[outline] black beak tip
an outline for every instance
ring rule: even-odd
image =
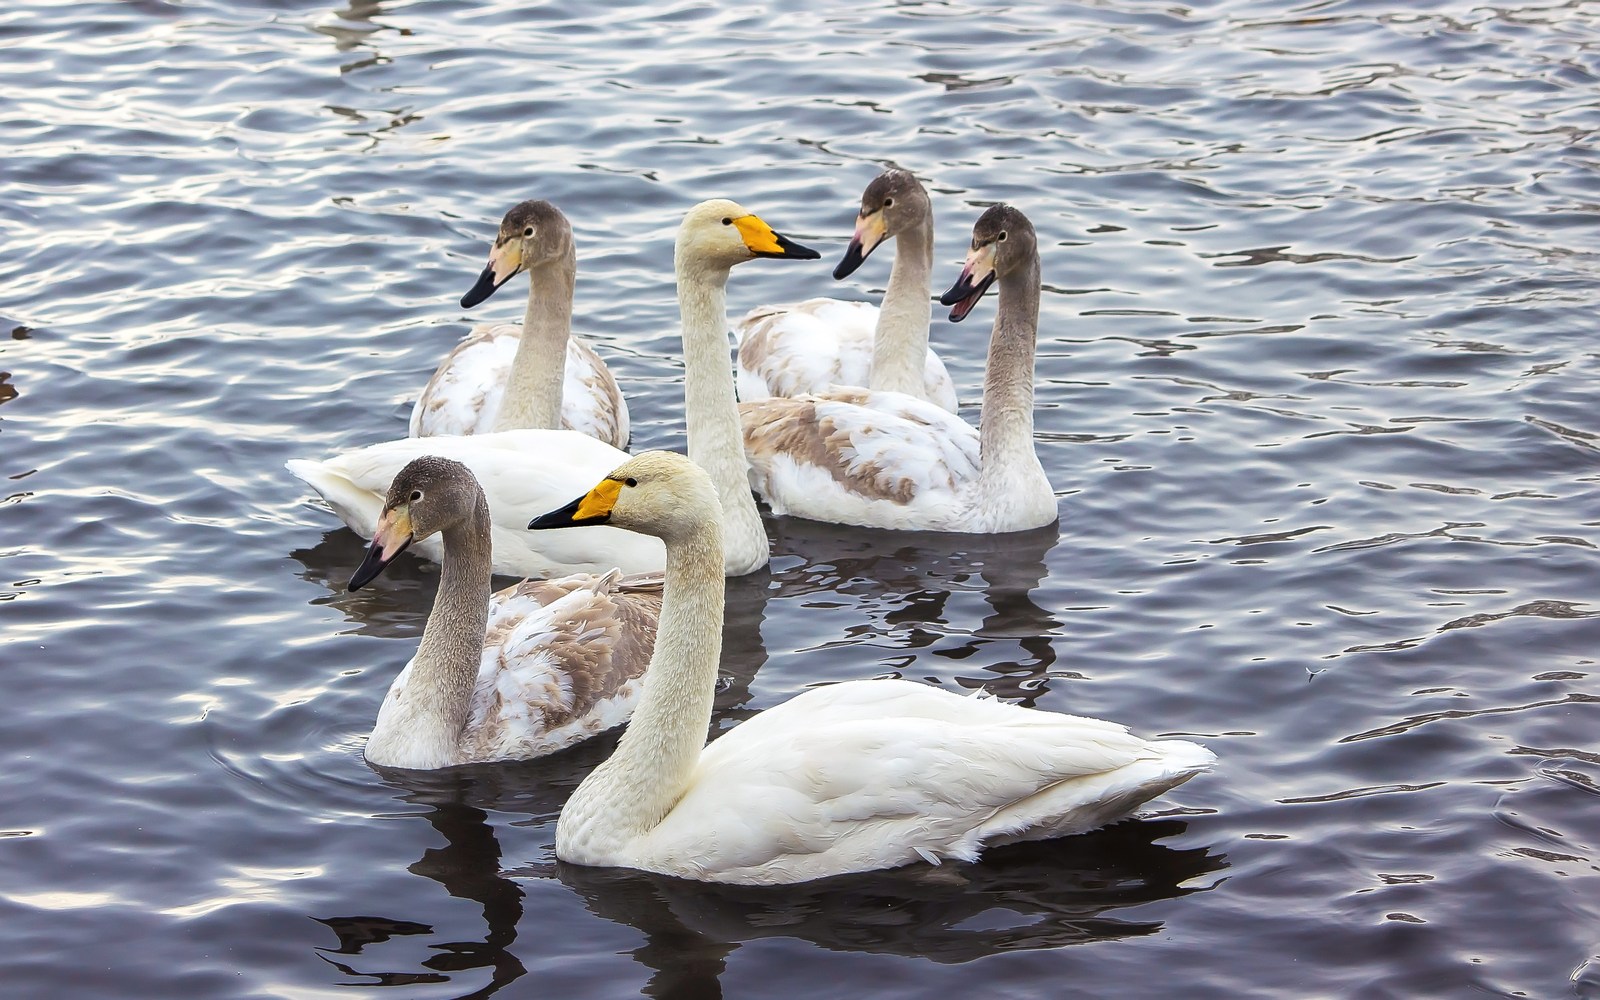
[[[468,292],[464,294],[460,300],[461,308],[471,308],[482,302],[492,295],[498,287],[496,283],[492,267],[485,267],[476,282]]]
[[[834,280],[842,280],[857,270],[864,261],[866,256],[862,251],[860,244],[852,240],[843,257],[833,271]]]
[[[541,530],[576,526],[578,522],[573,519],[584,498],[580,497],[562,507],[539,516],[531,520],[527,526],[529,530]]]

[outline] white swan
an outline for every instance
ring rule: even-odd
[[[1034,229],[1020,211],[1004,205],[989,208],[975,224],[971,250],[958,282],[940,301],[953,306],[951,320],[963,320],[991,284],[999,280],[1000,299],[989,348],[979,429],[931,403],[900,393],[846,387],[790,399],[771,398],[742,406],[744,436],[752,486],[775,512],[821,521],[898,529],[996,533],[1036,528],[1057,520],[1056,499],[1033,445],[1034,360],[1040,290],[1040,271]]]
[[[556,829],[556,856],[571,863],[634,868],[698,880],[753,884],[786,883],[947,858],[974,860],[985,845],[1082,833],[1122,817],[1141,803],[1210,768],[1215,757],[1198,744],[1179,740],[1145,741],[1113,723],[1034,710],[896,680],[854,681],[811,690],[760,714],[705,747],[721,647],[724,589],[714,487],[700,468],[679,455],[650,451],[623,463],[583,497],[530,523],[536,529],[607,523],[657,534],[667,547],[665,597],[644,693],[614,754],[583,781],[564,807]]]
[[[559,533],[530,535],[524,528],[529,519],[564,502],[628,457],[616,448],[572,431],[526,429],[474,435],[400,439],[369,446],[322,461],[290,460],[287,469],[317,490],[346,524],[368,538],[375,532],[387,487],[405,464],[424,454],[442,455],[468,466],[485,491],[490,506],[494,572],[540,576],[582,569],[600,573],[618,566],[625,574],[660,570],[665,564],[664,549],[656,538],[611,528],[584,538]],[[816,259],[819,254],[774,232],[765,222],[730,200],[715,200],[699,204],[687,213],[676,238],[675,259],[685,359],[686,418],[689,454],[706,468],[719,488],[725,525],[727,574],[742,576],[767,564],[769,542],[749,489],[728,350],[724,289],[732,266],[755,258]],[[439,560],[443,552],[436,537],[419,541],[414,548],[429,559]]]
[[[920,182],[909,171],[890,169],[877,176],[864,191],[853,237],[834,273],[835,280],[847,277],[879,246],[895,237],[897,249],[881,308],[859,302],[820,297],[789,306],[761,306],[749,312],[735,328],[739,397],[745,401],[826,391],[834,386],[860,386],[899,392],[928,400],[953,413],[957,408],[957,394],[943,362],[928,346],[933,242],[932,203]]]
[[[390,488],[369,553],[350,579],[349,590],[361,589],[413,541],[439,534],[444,544],[440,586],[416,654],[394,680],[382,705],[364,755],[374,765],[430,770],[457,764],[533,757],[551,753],[625,721],[636,702],[654,642],[662,595],[660,577],[622,579],[618,572],[520,584],[491,595],[489,515],[483,491],[463,464],[429,455],[406,464]]]
[[[408,433],[413,437],[478,433],[517,428],[565,428],[579,431],[622,449],[626,446],[630,431],[627,404],[607,366],[588,345],[570,334],[577,257],[571,227],[565,215],[547,201],[522,201],[505,214],[485,268],[474,286],[460,299],[463,309],[478,305],[519,272],[529,273],[529,292],[523,324],[479,324],[446,356],[423,390],[412,411]]]

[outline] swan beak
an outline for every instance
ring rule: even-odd
[[[528,524],[528,528],[534,530],[601,524],[608,521],[623,484],[621,480],[607,478],[585,495],[558,509],[535,518]]]
[[[968,315],[995,280],[996,274],[994,267],[994,243],[989,243],[970,251],[960,276],[952,287],[940,297],[940,303],[952,307],[949,318],[952,322],[959,322]]]
[[[491,250],[488,264],[470,290],[461,298],[460,303],[463,308],[472,308],[492,295],[496,290],[522,270],[521,241],[513,239],[503,243],[497,243]]]
[[[370,547],[365,558],[352,576],[348,586],[349,591],[359,590],[378,576],[386,566],[412,543],[413,537],[408,505],[384,512],[381,516]]]
[[[820,252],[794,242],[776,232],[763,220],[752,214],[733,219],[732,223],[737,228],[746,247],[754,256],[787,259],[811,260],[820,258]]]
[[[881,210],[868,215],[858,215],[854,234],[843,257],[833,272],[834,280],[841,280],[855,271],[887,237],[887,228]]]

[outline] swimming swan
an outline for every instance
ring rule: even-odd
[[[899,680],[853,681],[810,690],[745,722],[704,746],[720,657],[724,601],[720,519],[712,515],[717,493],[698,465],[670,452],[647,452],[625,462],[580,498],[529,523],[534,530],[606,523],[652,533],[667,545],[665,596],[644,692],[616,751],[584,780],[563,808],[556,830],[556,857],[576,864],[627,867],[698,880],[774,885],[942,859],[974,860],[986,845],[1083,833],[1120,818],[1141,803],[1212,767],[1214,756],[1202,746],[1181,740],[1145,741],[1113,723],[1024,708]]]
[[[877,176],[864,191],[852,239],[833,276],[840,280],[853,273],[872,252],[893,237],[897,247],[881,309],[867,303],[820,297],[792,305],[757,307],[735,327],[739,398],[746,401],[824,391],[836,386],[856,386],[900,392],[927,400],[952,413],[958,408],[956,392],[943,362],[929,347],[933,222],[931,202],[921,183],[909,171],[890,169]]]
[[[565,502],[627,458],[626,453],[574,431],[524,429],[466,436],[445,436],[384,442],[321,461],[291,460],[287,468],[318,491],[345,523],[368,538],[375,531],[386,491],[401,467],[423,454],[443,455],[467,465],[484,489],[490,506],[494,572],[541,576],[584,569],[600,573],[617,566],[627,574],[661,570],[667,561],[659,539],[611,528],[579,537],[570,533],[528,534],[527,520]],[[686,417],[689,455],[706,467],[721,494],[728,575],[743,575],[765,566],[770,546],[749,488],[729,356],[724,289],[732,266],[757,258],[816,259],[819,254],[774,232],[765,222],[730,200],[714,200],[698,204],[687,213],[676,237],[675,260],[685,359]],[[417,552],[437,562],[443,553],[436,536],[415,543]]]
[[[390,486],[369,552],[348,583],[352,592],[371,582],[407,545],[436,534],[442,537],[444,550],[439,588],[415,657],[396,676],[381,706],[364,754],[373,765],[429,770],[464,763],[529,758],[551,753],[626,721],[637,699],[654,642],[662,596],[660,576],[625,578],[618,572],[525,582],[491,595],[490,524],[485,495],[465,465],[428,455],[409,462]]]
[[[752,488],[770,504],[772,511],[820,521],[897,529],[997,533],[1037,528],[1057,520],[1056,498],[1033,446],[1034,365],[1040,291],[1039,261],[1033,227],[1019,210],[1002,204],[986,210],[974,226],[972,244],[958,282],[940,301],[954,306],[949,317],[956,322],[966,317],[992,283],[999,283],[999,304],[989,346],[979,429],[929,402],[901,393],[846,387],[790,399],[773,398],[745,405],[743,428]]]
[[[479,324],[447,355],[428,382],[413,409],[408,430],[411,437],[481,433],[516,428],[565,428],[579,431],[619,448],[625,448],[630,434],[628,407],[611,372],[590,346],[570,334],[577,258],[570,223],[561,211],[546,201],[529,199],[505,214],[486,266],[475,285],[460,299],[463,309],[478,305],[519,272],[529,273],[529,291],[523,323]]]

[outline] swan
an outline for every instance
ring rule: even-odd
[[[538,576],[582,570],[600,573],[615,567],[629,574],[662,570],[667,559],[659,539],[610,527],[590,538],[546,534],[530,535],[524,528],[529,519],[564,502],[627,458],[623,451],[571,430],[522,429],[471,435],[400,439],[376,444],[322,461],[290,460],[288,469],[315,489],[347,525],[368,538],[375,532],[388,485],[407,463],[424,454],[438,454],[466,464],[482,486],[489,501],[494,572]],[[766,222],[731,200],[719,199],[698,204],[686,214],[677,234],[674,257],[685,358],[686,417],[689,455],[706,468],[719,488],[725,525],[725,568],[728,575],[743,575],[766,565],[770,546],[749,488],[729,354],[725,299],[730,268],[758,257],[799,260],[816,259],[821,255],[776,233]],[[414,543],[417,552],[438,562],[443,553],[436,535]]]
[[[863,193],[853,236],[833,275],[836,280],[849,276],[882,244],[896,237],[897,249],[881,308],[860,302],[818,297],[790,306],[762,306],[750,311],[736,327],[739,398],[746,401],[824,391],[837,384],[900,392],[928,400],[953,413],[957,408],[957,394],[943,362],[928,346],[933,235],[932,203],[922,185],[910,171],[890,168],[873,179]]]
[[[611,373],[589,344],[573,337],[573,284],[578,276],[578,253],[573,246],[573,228],[563,212],[548,202],[524,202],[506,213],[490,251],[490,260],[472,289],[461,297],[461,309],[473,308],[525,269],[528,274],[528,308],[520,326],[515,323],[480,323],[444,358],[411,410],[411,437],[432,437],[439,434],[475,434],[514,427],[566,427],[620,448],[627,447],[627,404]]]
[[[1145,741],[1115,723],[1024,708],[899,680],[863,680],[815,688],[765,711],[705,746],[721,649],[724,591],[720,555],[722,523],[715,515],[716,489],[698,465],[672,452],[645,452],[620,465],[586,494],[528,524],[532,530],[607,524],[655,534],[666,544],[667,566],[657,640],[634,716],[614,753],[582,782],[564,807],[556,828],[556,857],[573,864],[626,867],[697,880],[749,884],[780,884],[943,859],[975,860],[986,845],[1083,833],[1121,818],[1143,802],[1210,768],[1215,756],[1199,744],[1180,740]]]
[[[940,301],[953,307],[950,319],[962,321],[992,284],[999,283],[999,305],[990,340],[979,429],[930,402],[897,392],[845,387],[789,399],[774,398],[746,404],[741,416],[752,487],[778,513],[821,521],[896,529],[994,533],[1032,529],[1057,520],[1056,497],[1033,447],[1034,360],[1040,291],[1040,271],[1034,228],[1018,209],[999,204],[985,211],[974,226],[971,248],[957,283]]]
[[[408,430],[411,437],[479,433],[516,428],[568,428],[624,449],[630,434],[628,407],[612,374],[592,348],[570,334],[577,256],[570,223],[562,212],[547,201],[529,199],[505,213],[487,265],[473,287],[460,299],[463,309],[478,305],[519,272],[529,273],[529,292],[523,324],[479,324],[448,354],[428,382],[413,409]]]
[[[371,582],[404,549],[418,539],[441,535],[444,549],[439,588],[417,652],[393,682],[381,706],[364,754],[373,765],[432,770],[458,764],[528,758],[551,753],[624,722],[635,704],[653,645],[662,597],[660,576],[624,579],[619,571],[519,584],[491,595],[490,524],[486,495],[465,465],[435,455],[408,462],[390,486],[369,552],[348,583],[353,592]]]

